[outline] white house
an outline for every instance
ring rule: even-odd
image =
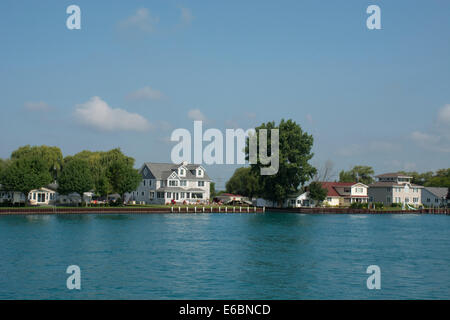
[[[367,203],[369,198],[368,195],[368,186],[362,183],[356,182],[321,182],[322,188],[327,189],[327,195],[324,204],[331,206],[349,206],[353,203]]]
[[[389,206],[395,203],[415,205],[421,205],[422,201],[422,192],[423,186],[418,185],[411,183],[412,177],[399,173],[386,173],[375,177],[379,180],[378,181],[369,185],[369,194],[370,202],[382,202],[385,206]]]
[[[304,192],[300,191],[300,192],[291,195],[285,200],[284,207],[309,207],[314,205],[314,200],[310,199],[309,196],[309,192]]]
[[[50,205],[55,203],[56,202],[57,194],[54,190],[47,188],[42,187],[42,188],[31,190],[28,195],[28,200],[31,205]]]
[[[143,165],[139,171],[142,176],[142,181],[136,190],[126,195],[126,201],[136,201],[137,203],[154,204],[165,204],[174,201],[178,203],[205,203],[209,202],[210,196],[210,184],[211,180],[202,166],[197,164],[188,164],[186,161],[180,164],[162,163],[154,163],[148,162]]]
[[[425,187],[421,189],[422,204],[431,207],[439,207],[444,206],[445,208],[449,202],[447,198],[447,197],[449,193],[449,189],[445,187]]]

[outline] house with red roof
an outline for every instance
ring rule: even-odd
[[[332,206],[349,206],[353,203],[367,203],[369,198],[368,195],[368,186],[362,183],[356,182],[321,182],[323,188],[327,190],[327,196],[324,202],[324,204]]]

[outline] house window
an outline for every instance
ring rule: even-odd
[[[427,198],[427,201],[428,203],[431,202],[430,198]]]
[[[327,199],[328,202],[331,202],[332,200],[331,196],[330,198],[329,196]]]
[[[184,169],[180,169],[180,171],[179,171],[181,176],[185,175],[184,174]]]
[[[169,182],[169,186],[178,186],[178,181],[176,180],[170,180]]]
[[[204,185],[204,181],[198,181],[198,185],[199,187],[203,187]]]
[[[180,193],[180,198],[185,198],[185,193],[183,192]]]
[[[391,197],[388,196],[386,199],[388,204],[389,203],[391,202]]]
[[[171,192],[167,192],[167,198],[171,198],[172,195]]]
[[[439,201],[439,199],[437,198],[435,198],[435,203],[438,203]]]
[[[413,202],[416,203],[418,203],[418,198],[413,198]]]
[[[199,169],[198,172],[198,176],[202,176],[202,170]]]
[[[187,186],[187,181],[185,180],[181,180],[180,182],[180,186]]]
[[[144,192],[142,192],[141,195],[144,196]]]
[[[188,193],[190,192],[186,193],[186,198],[189,199],[190,197],[190,193]]]
[[[145,186],[146,185],[146,181],[144,179],[143,181],[143,185]]]

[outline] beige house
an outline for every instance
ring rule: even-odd
[[[382,202],[385,206],[389,206],[395,203],[418,206],[422,204],[421,194],[422,195],[421,190],[423,186],[412,184],[411,181],[412,177],[399,173],[386,173],[375,177],[379,180],[369,186],[369,196],[370,202]]]

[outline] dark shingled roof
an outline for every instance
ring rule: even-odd
[[[146,162],[141,169],[141,173],[143,173],[144,166],[145,167],[149,168],[149,172],[144,178],[148,179],[165,180],[175,171],[184,164],[162,163],[158,163]],[[203,177],[197,177],[195,174],[195,169],[202,166],[197,164],[188,164],[184,166],[187,170],[186,175],[183,179],[192,180],[199,180],[212,181],[203,167]]]

